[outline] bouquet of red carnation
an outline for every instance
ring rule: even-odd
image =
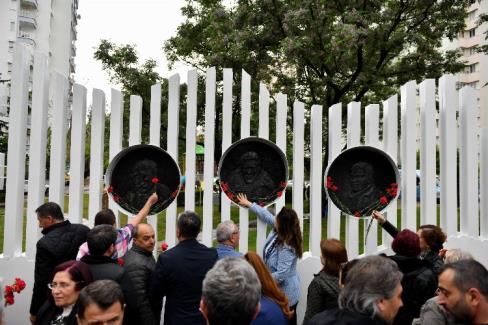
[[[6,285],[5,288],[4,298],[5,300],[5,306],[12,305],[13,305],[15,301],[14,298],[14,293],[19,293],[26,288],[26,282],[19,278],[15,278],[15,283],[11,285]]]

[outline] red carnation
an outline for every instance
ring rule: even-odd
[[[12,294],[14,290],[13,290],[12,286],[8,285],[6,285],[5,288],[5,296]]]
[[[284,194],[282,193],[284,192],[280,191],[278,192],[277,193],[277,197],[280,197]]]
[[[235,195],[231,192],[226,192],[227,195],[230,200],[234,200],[235,199]]]
[[[109,186],[107,189],[107,193],[112,193],[113,191],[113,186]]]
[[[159,183],[159,179],[157,177],[153,177],[151,181],[153,184]]]
[[[122,258],[117,258],[117,264],[121,266],[124,266],[125,262]]]
[[[361,213],[358,211],[357,210],[354,214],[354,215],[356,218],[360,218],[361,217]]]
[[[257,203],[259,204],[258,205],[262,207],[266,206],[265,205],[265,203],[261,201]]]
[[[331,189],[334,184],[333,185],[333,181],[331,176],[328,176],[326,182],[326,187],[327,189]]]
[[[120,197],[116,195],[114,195],[113,198],[114,202],[118,202],[117,203],[120,201]]]
[[[177,196],[178,192],[178,190],[176,190],[171,193],[171,197],[174,198]]]
[[[224,192],[227,192],[229,188],[227,183],[222,181],[221,183],[221,187]]]
[[[15,278],[15,281],[17,285],[20,289],[21,290],[25,289],[26,285],[25,281],[23,281],[23,280],[19,278]]]
[[[161,249],[163,252],[167,250],[168,248],[168,244],[165,242],[164,241],[161,245]]]
[[[336,192],[338,189],[339,188],[335,185],[332,185],[330,189],[334,192]]]
[[[383,205],[386,205],[388,202],[388,200],[386,196],[381,196],[379,200],[381,201],[379,202]]]
[[[7,295],[9,296],[5,296],[5,306],[9,305],[13,305],[15,301],[14,298],[14,296],[12,295]]]
[[[281,181],[279,184],[280,187],[285,188],[287,186],[287,182],[285,181]]]

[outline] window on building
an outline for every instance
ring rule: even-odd
[[[467,73],[468,74],[477,72],[478,68],[478,63],[473,63],[475,64],[468,65],[465,69],[465,73]]]
[[[474,29],[471,29],[467,31],[470,39],[471,38],[475,36],[476,36],[476,28],[472,28]]]

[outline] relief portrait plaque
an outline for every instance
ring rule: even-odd
[[[358,146],[344,151],[335,158],[329,165],[325,173],[324,184],[329,199],[343,212],[358,218],[370,216],[373,210],[382,211],[393,201],[398,197],[399,191],[399,172],[397,166],[387,153],[376,148],[368,146]]]
[[[236,194],[241,193],[246,194],[249,200],[262,206],[269,205],[277,199],[282,196],[286,188],[288,176],[288,167],[287,160],[285,155],[278,146],[268,140],[256,137],[249,137],[238,141],[231,145],[225,152],[220,159],[218,172],[220,185],[223,193],[233,202],[237,202]]]
[[[170,155],[165,151],[157,146],[141,144],[129,147],[118,153],[110,163],[107,169],[105,177],[106,187],[107,192],[114,202],[118,204],[122,210],[132,214],[137,214],[152,193],[156,192],[158,196],[158,202],[151,207],[150,214],[156,214],[167,208],[175,199],[178,194],[180,186],[180,171],[178,165]]]

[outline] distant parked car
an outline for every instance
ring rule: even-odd
[[[420,202],[421,192],[421,185],[420,187],[421,179],[421,171],[417,169],[416,172],[416,201],[419,202]],[[436,197],[438,204],[440,201],[440,181],[438,176],[436,175],[435,187]],[[401,178],[401,170],[399,170],[400,176]],[[400,193],[399,200],[401,197],[401,191]]]

